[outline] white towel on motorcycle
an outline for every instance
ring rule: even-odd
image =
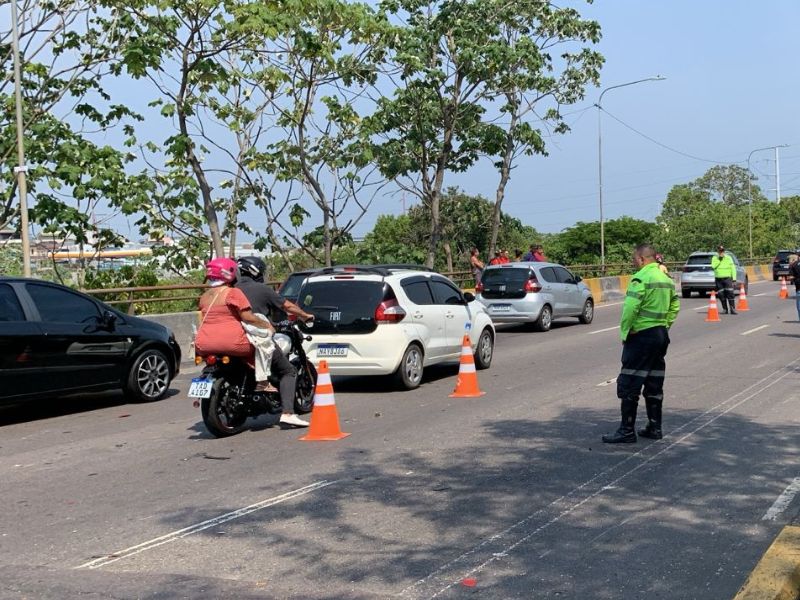
[[[249,341],[254,346],[255,352],[255,379],[259,382],[266,382],[271,372],[271,363],[273,354],[276,346],[273,340],[273,331],[256,327],[248,323],[242,322],[242,326],[245,331]],[[259,313],[254,314],[264,320],[269,320],[265,316]]]

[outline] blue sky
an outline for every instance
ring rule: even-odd
[[[598,220],[597,110],[592,107],[605,87],[661,74],[666,81],[648,82],[607,92],[602,103],[606,111],[658,142],[682,152],[708,161],[743,162],[752,149],[779,144],[791,144],[780,151],[781,195],[800,194],[800,122],[797,109],[800,96],[797,59],[800,54],[800,3],[795,0],[766,0],[762,2],[735,0],[598,0],[595,4],[571,3],[585,16],[600,21],[604,35],[598,49],[606,58],[600,89],[590,89],[585,103],[564,109],[573,131],[550,141],[548,157],[521,158],[509,186],[503,209],[543,232],[556,232],[579,221]],[[652,221],[671,186],[697,178],[716,163],[692,159],[664,149],[603,115],[603,158],[604,206],[606,219],[627,215]],[[449,182],[493,199],[496,175],[487,163],[466,176],[449,178]],[[775,189],[774,151],[755,153],[751,163],[763,190]]]

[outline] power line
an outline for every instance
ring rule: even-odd
[[[723,162],[696,156],[678,150],[660,142],[636,129],[610,113],[602,107],[597,107],[610,117],[625,127],[651,142],[667,150],[685,157],[704,162],[722,165],[742,163],[746,161],[736,161],[736,163]]]

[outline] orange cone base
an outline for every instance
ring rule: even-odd
[[[302,441],[334,441],[342,439],[350,435],[350,433],[342,432],[339,427],[338,415],[335,404],[329,405],[315,406],[313,410],[310,425],[307,434],[298,439]]]
[[[451,398],[470,398],[481,397],[487,393],[483,391],[475,393],[453,393],[448,396]]]
[[[349,433],[340,432],[338,435],[330,435],[314,436],[313,438],[311,433],[308,434],[297,439],[301,441],[337,441],[352,435]]]

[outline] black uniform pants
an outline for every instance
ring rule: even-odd
[[[623,346],[622,361],[622,368],[617,380],[617,395],[624,402],[638,403],[639,396],[644,390],[644,396],[646,400],[660,403],[663,399],[663,388],[665,373],[665,358],[670,341],[666,327],[660,326],[646,329],[637,333],[629,334]]]
[[[284,413],[294,413],[294,401],[296,386],[297,370],[289,361],[280,348],[276,347],[273,352],[271,366],[271,373],[279,379],[279,389]]]
[[[730,303],[730,309],[735,310],[734,298],[735,298],[733,279],[729,277],[727,278],[715,278],[715,286],[723,309],[728,310],[727,304]]]

